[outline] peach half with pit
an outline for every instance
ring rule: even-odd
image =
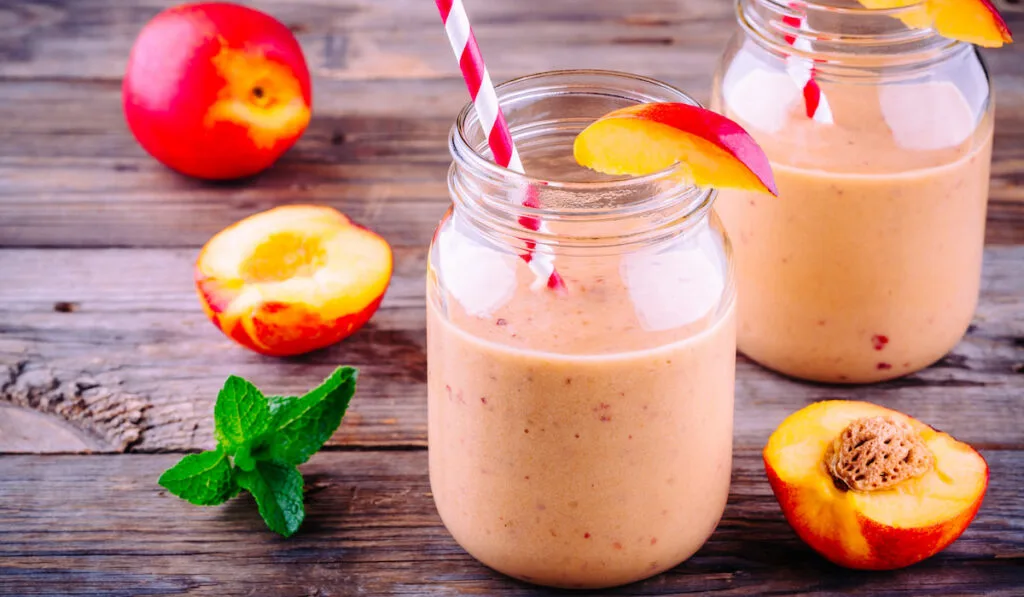
[[[887,570],[909,566],[934,555],[954,542],[973,520],[983,500],[988,481],[988,468],[984,458],[968,445],[899,412],[861,401],[826,401],[813,404],[789,416],[772,434],[763,453],[768,478],[786,519],[801,539],[831,562],[854,569]]]
[[[634,105],[608,113],[591,124],[578,135],[574,143],[574,157],[579,164],[605,174],[639,176],[655,173],[669,168],[678,163],[684,165],[696,185],[720,188],[734,188],[778,195],[774,178],[768,159],[762,149],[741,126],[724,116],[696,105],[681,103],[649,103]]]
[[[323,206],[294,205],[280,207],[251,216],[221,231],[203,247],[195,266],[195,282],[202,306],[213,323],[232,340],[254,351],[271,356],[287,356],[301,354],[331,345],[349,336],[365,324],[379,307],[392,276],[393,258],[389,243],[373,232],[355,224],[335,209]]]

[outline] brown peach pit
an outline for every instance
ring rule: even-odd
[[[934,465],[934,457],[919,434],[907,423],[888,416],[874,416],[853,420],[827,447],[824,457],[824,464],[837,487],[843,490],[866,492],[890,489],[909,479],[920,477],[930,471]]]

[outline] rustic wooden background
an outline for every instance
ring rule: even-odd
[[[133,142],[120,113],[120,79],[134,35],[168,0],[1,0],[0,5],[0,471],[0,595],[252,595],[267,596],[430,595],[549,595],[476,565],[446,534],[432,506],[426,472],[424,296],[425,247],[447,203],[445,133],[466,96],[430,0],[268,0],[250,3],[287,23],[298,35],[315,76],[315,114],[308,133],[274,169],[250,181],[208,185],[176,176],[153,161]],[[909,378],[872,387],[852,388],[792,383],[740,359],[734,484],[724,521],[708,545],[688,563],[653,580],[609,592],[614,595],[863,593],[948,595],[1024,595],[1024,162],[1024,45],[986,52],[999,100],[983,297],[969,336],[940,364]],[[901,572],[864,574],[845,571],[822,561],[794,537],[770,495],[758,454],[771,429],[793,410],[823,397],[867,399],[905,411],[980,447],[991,465],[991,487],[979,517],[960,541],[936,558]],[[299,359],[262,358],[230,343],[205,320],[194,295],[190,272],[198,249],[213,233],[247,215],[284,203],[332,204],[387,237],[396,251],[396,276],[381,310],[364,330],[340,345]],[[241,374],[272,393],[299,392],[320,380],[340,363],[362,368],[359,395],[329,450],[306,464],[308,520],[299,535],[284,541],[266,531],[247,496],[218,509],[191,507],[163,493],[154,479],[183,452],[212,446],[212,401],[225,376]],[[624,70],[664,79],[706,99],[716,59],[734,28],[732,3],[725,0],[468,0],[469,10],[495,80],[556,68],[588,67]],[[1012,27],[1024,36],[1024,10],[1016,1],[996,0]]]

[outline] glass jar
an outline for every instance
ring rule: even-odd
[[[713,108],[738,122],[762,145],[772,164],[780,195],[776,198],[724,190],[716,207],[735,243],[739,350],[765,367],[797,378],[836,383],[864,383],[896,378],[928,367],[950,350],[966,332],[978,301],[992,142],[992,96],[984,66],[973,46],[944,39],[930,30],[907,27],[922,4],[887,10],[867,10],[853,0],[738,0],[737,13],[741,30],[726,51],[715,84]]]
[[[448,179],[453,205],[439,225],[430,250],[427,281],[429,445],[430,478],[434,499],[445,526],[469,553],[492,568],[525,581],[558,587],[593,588],[627,584],[671,568],[693,554],[709,537],[723,513],[730,482],[735,362],[734,296],[728,239],[710,208],[716,193],[687,185],[679,167],[641,178],[613,179],[577,166],[571,149],[575,136],[600,115],[639,102],[695,100],[662,83],[629,75],[598,71],[567,71],[534,75],[499,85],[498,94],[529,177],[492,164],[475,112],[465,106],[449,136],[453,162]],[[565,283],[565,292],[550,289],[529,264],[539,257],[550,258]],[[522,223],[543,221],[538,231]]]
[[[937,361],[958,342],[971,322],[979,293],[993,131],[993,104],[987,72],[973,46],[941,38],[931,30],[907,27],[922,4],[887,10],[867,10],[853,0],[738,0],[737,12],[741,30],[726,51],[715,82],[713,107],[740,123],[761,144],[771,161],[779,189],[779,198],[724,190],[716,207],[735,243],[737,259],[739,349],[766,367],[797,378],[836,383],[874,382],[913,373]]]

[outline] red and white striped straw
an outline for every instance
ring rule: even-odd
[[[506,120],[499,104],[495,88],[486,67],[462,0],[435,0],[448,38],[459,64],[481,126],[486,136],[496,163],[513,171],[524,173],[524,169]],[[535,288],[546,286],[559,291],[565,288],[564,282],[554,268],[552,255],[547,250],[539,250],[532,241],[527,241],[527,252],[521,256],[537,277]],[[522,217],[519,224],[532,231],[545,230],[544,224],[535,217]],[[522,204],[528,207],[539,207],[535,192],[531,186]]]
[[[826,97],[822,94],[821,89],[814,77],[815,73],[814,62],[808,58],[789,55],[786,61],[787,71],[791,78],[802,88],[807,117],[824,124],[833,124],[833,115],[830,105]],[[801,31],[811,31],[807,23],[806,15],[787,15],[782,18],[784,24]],[[788,34],[784,37],[788,44],[796,49],[804,51],[812,51],[811,42],[804,37]],[[791,9],[799,10],[798,5],[790,4]]]

